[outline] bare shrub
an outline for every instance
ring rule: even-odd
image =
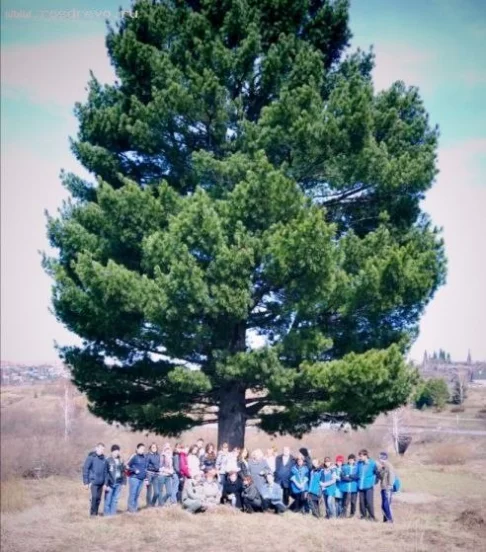
[[[420,445],[433,444],[442,443],[443,439],[443,438],[440,434],[434,433],[422,433],[419,438],[418,436],[414,441],[415,445]]]
[[[470,448],[467,446],[456,444],[441,443],[430,448],[428,455],[428,463],[444,466],[453,465],[463,465],[470,456],[471,452]]]
[[[486,524],[485,520],[481,513],[474,510],[467,509],[463,511],[457,519],[457,521],[462,524],[465,528],[470,529],[475,529],[484,527]]]

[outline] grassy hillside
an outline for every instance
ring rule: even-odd
[[[89,519],[88,514],[88,493],[81,484],[80,467],[88,450],[100,439],[107,445],[118,441],[127,457],[138,441],[163,443],[163,438],[136,434],[106,424],[90,415],[82,396],[73,396],[70,403],[71,435],[64,441],[64,392],[61,384],[52,385],[1,389],[2,431],[1,536],[3,552],[89,550],[93,551],[120,550],[199,550],[209,552],[224,550],[257,552],[282,551],[421,551],[480,550],[486,539],[486,438],[425,432],[415,435],[411,447],[403,459],[391,457],[403,481],[403,492],[395,496],[394,514],[397,520],[394,526],[350,520],[326,521],[288,513],[281,518],[270,514],[245,515],[223,508],[216,512],[191,516],[177,507],[158,510],[143,510],[135,516],[124,513],[113,519]],[[346,434],[318,430],[300,441],[284,438],[273,440],[254,430],[248,431],[249,448],[288,444],[293,447],[308,446],[317,457],[353,452],[366,445],[375,456],[382,449],[390,450],[388,423],[385,417],[368,430]],[[485,427],[486,387],[471,390],[463,417],[477,421],[475,428]],[[449,411],[435,414],[408,412],[406,422],[412,426],[420,423],[430,426],[457,427],[456,414]],[[182,440],[189,445],[202,435],[208,442],[216,437],[213,429],[182,435]],[[127,493],[124,489],[119,505],[121,511],[126,509]],[[378,491],[375,502],[379,509]]]

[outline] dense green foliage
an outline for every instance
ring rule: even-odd
[[[407,400],[415,378],[402,359],[416,335],[421,312],[445,277],[443,242],[419,206],[434,177],[438,129],[432,128],[417,89],[399,83],[376,95],[372,83],[372,53],[343,54],[350,41],[347,0],[141,0],[135,3],[136,18],[125,17],[107,35],[108,51],[119,81],[105,86],[92,77],[87,103],[75,106],[80,132],[71,146],[76,157],[97,179],[95,185],[68,173],[62,178],[72,197],[58,218],[49,218],[48,233],[59,257],[44,261],[55,281],[52,304],[59,319],[83,339],[83,346],[62,349],[77,386],[88,394],[92,411],[102,418],[169,435],[218,418],[221,435],[241,444],[246,420],[256,418],[263,429],[300,435],[329,418],[348,420],[353,425],[368,424],[381,412],[395,408]],[[257,334],[264,346],[254,347]]]
[[[443,409],[449,400],[450,396],[449,390],[446,381],[442,378],[432,378],[420,383],[417,387],[415,398],[415,404],[417,408],[431,407],[435,407],[439,410]]]

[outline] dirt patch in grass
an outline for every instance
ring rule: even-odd
[[[14,481],[1,482],[0,505],[1,513],[12,513],[21,511],[28,507],[30,504],[22,482]]]
[[[434,502],[439,499],[435,496],[429,493],[413,492],[403,492],[395,494],[393,500],[401,503],[412,504],[425,504]]]

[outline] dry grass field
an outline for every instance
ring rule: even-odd
[[[391,458],[403,481],[403,491],[394,497],[395,524],[370,523],[357,520],[318,520],[289,513],[281,517],[270,514],[248,515],[222,508],[218,511],[192,516],[177,507],[143,510],[137,515],[122,513],[115,518],[88,518],[88,493],[81,484],[80,467],[88,450],[100,439],[108,446],[114,442],[121,444],[125,458],[139,441],[163,443],[163,438],[137,434],[104,423],[88,414],[83,396],[74,396],[70,405],[72,424],[69,440],[64,440],[63,385],[52,384],[43,386],[3,388],[1,396],[2,447],[1,454],[1,552],[91,550],[92,552],[111,551],[193,550],[213,552],[221,550],[263,552],[274,551],[422,551],[483,550],[486,545],[486,437],[424,432],[416,435],[404,458]],[[308,446],[317,457],[352,452],[365,445],[375,455],[382,449],[391,450],[386,417],[369,429],[346,434],[329,431],[316,431],[299,441],[282,437],[273,440],[254,430],[248,430],[247,441],[250,448],[288,444],[293,447]],[[471,425],[476,429],[486,429],[486,388],[471,389],[463,417],[478,422]],[[458,416],[448,408],[445,412],[434,414],[409,411],[406,423],[456,428]],[[216,437],[213,428],[181,436],[183,441],[190,445],[200,436],[209,441]],[[126,509],[127,493],[124,489],[119,505],[121,511]],[[375,502],[379,506],[378,491]]]

